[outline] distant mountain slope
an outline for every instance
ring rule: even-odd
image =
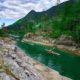
[[[27,22],[31,21],[35,21],[40,20],[43,16],[48,15],[48,17],[50,17],[51,19],[51,17],[56,15],[58,7],[60,8],[58,9],[62,9],[66,3],[69,3],[67,2],[63,2],[65,3],[61,3],[61,4],[57,6],[53,6],[53,7],[46,11],[40,12],[36,12],[33,10],[29,13],[27,14],[29,15],[27,15],[21,19],[17,21],[17,22],[12,25],[9,26],[20,25],[24,24],[22,23],[26,21],[26,22],[29,21]]]
[[[74,39],[78,42],[80,42],[80,1],[78,0],[71,0],[66,2],[65,2],[53,7],[46,11],[40,12],[31,11],[30,13],[21,19],[17,21],[17,22],[12,25],[8,26],[8,28],[10,32],[11,33],[21,35],[27,34],[25,33],[30,32],[35,32],[33,33],[38,32],[44,31],[48,32],[48,35],[45,35],[48,37],[57,38],[61,35],[64,34],[68,36],[69,34],[69,36],[73,36]]]

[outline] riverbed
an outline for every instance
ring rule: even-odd
[[[30,43],[20,42],[16,44],[25,51],[27,55],[40,62],[51,68],[56,70],[62,75],[72,78],[74,80],[80,80],[80,57],[73,54],[71,54],[67,52],[62,51],[53,47],[45,46],[38,44]],[[51,53],[46,50],[51,50],[55,52],[56,53],[60,54],[61,55],[53,54]]]

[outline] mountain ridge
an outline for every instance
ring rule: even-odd
[[[44,31],[48,32],[48,35],[46,35],[47,37],[56,38],[60,37],[63,34],[68,36],[72,36],[76,42],[80,42],[80,22],[79,24],[80,18],[80,1],[78,0],[77,1],[76,3],[76,0],[69,0],[71,1],[67,1],[56,6],[54,6],[48,10],[47,11],[39,12],[32,11],[27,15],[21,19],[17,21],[17,22],[12,25],[8,26],[8,28],[10,32],[11,33],[19,35],[24,35],[29,32],[33,32],[34,33],[38,32],[39,33]],[[77,24],[76,22],[77,20]],[[76,40],[75,38],[76,36]]]

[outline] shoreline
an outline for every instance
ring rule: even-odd
[[[67,52],[71,52],[70,53],[75,55],[80,56],[80,49],[76,49],[76,48],[72,46],[60,45],[53,43],[55,44],[47,43],[49,44],[45,43],[32,40],[25,39],[27,40],[22,40],[22,42],[29,42],[37,44],[40,44],[46,46],[55,47],[59,49],[63,50]]]
[[[52,44],[40,42],[32,40],[25,39],[27,40],[22,40],[22,42],[29,42],[39,44],[46,46],[54,46]]]
[[[23,57],[25,54],[25,58],[23,58],[24,62],[27,58],[28,59],[28,63],[33,65],[35,68],[36,69],[43,75],[41,76],[44,76],[46,80],[73,80],[65,76],[60,75],[59,72],[53,69],[52,69],[41,63],[26,55],[28,54],[24,53],[26,52],[24,51],[20,48],[19,48],[22,53],[21,56],[23,53]]]
[[[9,70],[9,74],[12,76],[10,77],[15,76],[14,78],[18,78],[22,80],[26,80],[21,78],[22,77],[29,77],[29,75],[31,79],[29,80],[73,80],[69,78],[61,75],[60,76],[59,72],[53,69],[51,69],[43,64],[33,59],[27,55],[26,54],[21,48],[17,47],[18,49],[18,51],[15,55],[13,51],[14,51],[13,46],[16,46],[16,42],[14,41],[6,43],[5,44],[4,42],[2,47],[3,51],[0,51],[4,57],[5,62],[6,66],[9,65],[10,65],[8,69]],[[21,73],[18,73],[18,72],[18,69],[16,68],[19,68],[21,72]],[[5,72],[3,73],[8,77],[10,76],[6,74],[5,73]],[[24,76],[20,76],[22,73],[23,75]],[[5,51],[6,48],[6,53]],[[3,74],[2,72],[1,74]],[[12,80],[11,78],[10,80]],[[19,74],[19,77],[18,75]]]
[[[2,45],[0,45],[0,48],[3,50],[0,50],[0,79],[3,80],[27,80],[25,79],[30,80],[46,80],[44,76],[41,75],[43,74],[39,73],[38,69],[37,71],[36,69],[33,65],[26,61],[28,60],[28,59],[18,47],[17,48],[18,51],[16,53],[14,50],[15,45],[16,47],[15,43],[17,42],[13,43],[13,41],[6,43],[5,44],[4,39]]]
[[[80,49],[76,49],[75,47],[70,47],[63,45],[55,45],[55,47],[62,50],[70,53],[77,56],[80,56]]]

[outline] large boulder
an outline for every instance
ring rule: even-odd
[[[24,38],[32,38],[37,36],[38,35],[30,32],[26,34],[25,33]]]
[[[61,35],[55,42],[56,44],[61,45],[73,46],[77,45],[76,44],[71,36]]]

